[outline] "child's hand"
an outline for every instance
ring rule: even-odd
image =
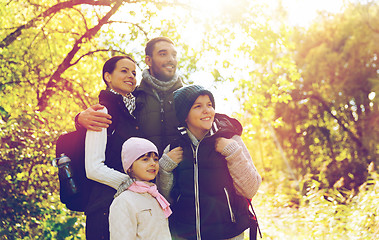
[[[232,139],[228,139],[223,137],[220,137],[216,139],[215,144],[215,148],[216,152],[222,153],[225,147],[230,144],[236,141]]]
[[[173,149],[168,152],[167,154],[175,163],[179,164],[183,159],[183,151],[182,147],[177,147]]]

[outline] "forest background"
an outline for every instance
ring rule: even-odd
[[[378,1],[344,1],[340,12],[321,11],[311,23],[306,25],[288,24],[288,13],[283,6],[286,1],[256,1],[242,0],[198,1],[182,0],[152,1],[132,0],[0,0],[0,223],[0,239],[84,239],[84,214],[69,211],[60,203],[57,170],[52,163],[55,156],[55,141],[60,134],[74,129],[73,118],[80,111],[97,102],[97,95],[104,85],[101,79],[101,71],[104,61],[115,54],[131,54],[139,66],[138,79],[144,67],[144,44],[155,36],[167,36],[175,41],[179,54],[179,70],[186,84],[197,82],[216,92],[223,103],[216,105],[216,111],[228,111],[243,123],[244,128],[243,137],[263,179],[262,186],[253,200],[264,239],[379,239],[379,183],[378,166],[379,144],[379,5]]]

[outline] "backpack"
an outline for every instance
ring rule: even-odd
[[[73,173],[73,178],[78,190],[76,194],[72,195],[64,191],[63,185],[64,183],[59,175],[60,191],[60,199],[62,203],[64,203],[69,210],[83,212],[86,210],[89,201],[89,197],[93,186],[96,182],[87,178],[85,170],[85,141],[87,129],[80,127],[75,131],[66,133],[59,136],[56,143],[56,159],[60,158],[62,153],[71,159],[70,166]],[[118,123],[118,115],[113,113],[112,124],[107,129],[107,136],[113,135]],[[112,106],[105,101],[101,101],[100,104],[107,106],[109,112],[111,107]]]
[[[62,186],[63,182],[59,175],[60,191],[60,198],[61,202],[65,204],[67,208],[73,211],[77,211],[84,212],[88,203],[90,193],[94,182],[86,177],[85,166],[85,147],[86,129],[80,129],[78,130],[60,135],[56,143],[56,157],[57,159],[61,157],[61,154],[68,156],[71,160],[70,164],[72,171],[74,181],[77,186],[78,190],[76,194],[72,195],[67,194]]]

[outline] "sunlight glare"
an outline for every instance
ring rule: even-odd
[[[193,9],[201,14],[204,14],[209,17],[215,16],[220,12],[221,12],[224,6],[229,3],[233,2],[234,1],[226,0],[189,0],[188,3],[189,5],[193,7]]]
[[[345,1],[341,0],[287,0],[283,0],[283,4],[286,8],[288,12],[288,20],[290,25],[295,25],[305,27],[311,23],[311,21],[315,19],[318,11],[325,11],[333,13],[340,12]]]

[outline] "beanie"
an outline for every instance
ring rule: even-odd
[[[155,152],[158,156],[158,151],[156,146],[150,141],[146,139],[142,138],[134,137],[132,137],[127,140],[126,140],[122,146],[121,156],[123,168],[126,173],[129,168],[130,168],[134,161],[135,161],[140,157],[147,153],[151,152]]]
[[[185,121],[192,106],[198,97],[202,95],[208,95],[212,103],[214,109],[215,107],[215,103],[213,95],[210,91],[206,89],[199,85],[191,85],[180,88],[173,93],[174,95],[174,102],[176,114],[177,118],[181,124],[185,126],[186,122]]]

